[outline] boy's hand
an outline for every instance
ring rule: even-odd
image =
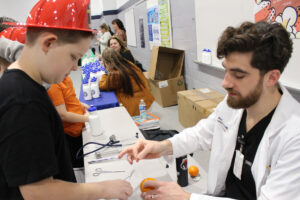
[[[81,102],[81,107],[83,108],[84,112],[84,113],[88,112],[88,109],[90,106],[86,104]]]

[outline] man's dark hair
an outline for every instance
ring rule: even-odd
[[[34,43],[38,37],[39,36],[43,33],[48,32],[55,34],[58,38],[58,40],[56,41],[63,43],[70,43],[70,44],[78,42],[80,39],[85,38],[92,38],[94,33],[87,31],[72,30],[66,29],[44,28],[34,27],[29,27],[27,28],[26,37],[26,44],[30,45],[34,44]]]
[[[3,22],[17,22],[17,21],[11,18],[7,17],[3,17],[5,16],[1,17],[0,18],[0,32],[1,32],[6,29],[10,27],[12,26],[10,25],[3,24]]]
[[[282,73],[290,58],[293,50],[293,43],[291,39],[290,40],[290,35],[282,25],[278,23],[271,24],[266,22],[261,22],[253,23],[249,22],[245,22],[236,28],[232,27],[228,27],[223,33],[219,39],[218,43],[217,52],[217,56],[219,59],[225,57],[233,52],[239,52],[244,53],[249,52],[253,52],[253,56],[251,61],[251,65],[256,68],[260,70],[263,74],[269,71],[274,69],[278,69]]]

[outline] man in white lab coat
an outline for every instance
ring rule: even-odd
[[[254,23],[246,22],[236,28],[228,27],[219,39],[217,53],[218,58],[225,58],[222,63],[225,70],[225,75],[222,85],[228,93],[224,101],[219,104],[214,112],[206,119],[199,121],[197,125],[186,129],[171,139],[160,142],[144,140],[140,140],[134,145],[121,152],[119,158],[127,154],[127,158],[130,163],[136,160],[156,158],[167,155],[173,155],[177,157],[199,150],[211,150],[211,155],[209,163],[207,194],[186,193],[175,183],[155,181],[147,181],[143,187],[154,187],[154,190],[142,193],[143,199],[170,199],[174,200],[191,199],[258,199],[263,200],[276,199],[285,200],[300,199],[300,105],[278,81],[292,53],[292,42],[287,31],[279,24],[269,24],[265,22]]]

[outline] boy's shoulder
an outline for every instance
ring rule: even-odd
[[[11,69],[13,70],[7,70],[4,74],[0,80],[0,97],[1,101],[0,102],[3,106],[6,104],[19,103],[23,103],[25,104],[31,101],[38,101],[43,102],[47,96],[46,90],[43,87],[33,80],[21,70]]]

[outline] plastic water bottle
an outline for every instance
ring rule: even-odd
[[[84,79],[82,83],[83,83],[83,89],[84,99],[86,100],[90,100],[92,99],[91,90],[90,86],[87,79]]]
[[[140,116],[141,119],[146,119],[146,105],[143,99],[141,99],[140,102],[139,106]]]
[[[91,134],[94,136],[98,136],[103,134],[104,132],[102,125],[101,117],[96,111],[96,107],[92,106],[88,109],[90,113],[89,118],[89,123],[88,123],[91,129]]]
[[[202,60],[202,63],[206,63],[206,59],[207,49],[203,49],[202,52],[202,56],[201,54],[202,58],[201,56]]]
[[[212,64],[212,53],[210,49],[207,49],[206,58],[206,64]]]
[[[96,75],[97,79],[98,84],[99,83],[102,77],[102,73],[103,74],[100,68],[101,67],[97,68],[97,73]]]
[[[91,81],[91,94],[93,98],[99,98],[100,96],[100,92],[98,84],[97,79],[95,76]]]

